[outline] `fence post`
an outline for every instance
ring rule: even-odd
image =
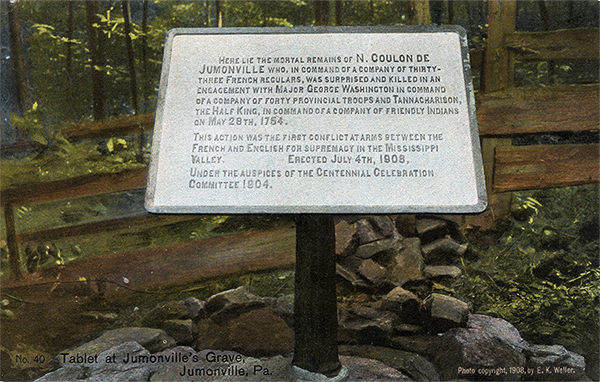
[[[8,250],[9,264],[12,275],[17,279],[22,277],[21,270],[20,266],[21,266],[18,242],[16,236],[15,222],[13,206],[9,201],[3,204],[6,229],[7,244]]]
[[[516,0],[489,0],[488,40],[485,49],[484,62],[482,71],[481,86],[482,90],[486,92],[503,90],[513,87],[513,78],[514,56],[505,48],[505,39],[507,35],[515,31],[516,19]],[[511,193],[493,193],[494,158],[496,147],[503,146],[509,146],[513,143],[511,138],[484,137],[481,141],[481,147],[488,202],[488,209],[483,213],[466,217],[466,224],[483,229],[493,229],[509,214],[511,202]]]

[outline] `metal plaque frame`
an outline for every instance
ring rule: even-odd
[[[388,27],[209,28],[173,29],[167,34],[158,98],[146,195],[146,210],[156,213],[471,213],[484,211],[487,204],[466,32],[458,26],[395,26]],[[441,51],[445,52],[444,60],[436,59],[429,67],[439,68],[440,62],[452,64],[452,72],[442,72],[452,89],[449,95],[461,101],[448,107],[408,106],[388,102],[392,95],[385,93],[355,93],[367,97],[385,96],[388,101],[372,103],[367,115],[322,116],[270,115],[264,121],[281,125],[265,126],[261,118],[273,110],[262,103],[269,96],[282,99],[298,89],[286,84],[269,84],[270,92],[252,98],[251,86],[242,81],[298,77],[307,92],[308,73],[289,73],[297,67],[284,66],[283,72],[266,73],[274,64],[270,61],[261,65],[251,57],[297,57],[308,67],[307,56],[322,56],[320,68],[342,68],[344,60],[364,54],[391,70],[406,70],[403,60],[410,55],[434,56]],[[400,152],[362,152],[366,162],[361,163],[359,150],[380,149],[392,141],[382,139],[406,124],[422,127],[415,129],[415,138],[425,137],[434,122],[451,140],[438,143],[443,153],[413,155],[423,168],[434,162],[432,170],[408,169],[399,162]],[[383,131],[379,147],[368,147],[367,142],[346,144],[345,148],[353,151],[347,163],[342,163],[342,155],[324,151],[314,156],[285,151],[287,143],[308,149],[312,145],[344,150],[338,139],[365,133],[377,138],[378,120],[383,125],[396,125]],[[308,134],[325,138],[315,142],[266,143],[222,141],[218,144],[213,139],[230,135],[245,136],[255,131],[265,137],[271,133]],[[236,109],[238,105],[218,104],[199,104],[201,98],[221,102],[245,96],[236,92],[249,91],[247,102],[262,102],[257,108]],[[261,168],[267,170],[269,187],[247,189],[246,181],[256,176]],[[313,175],[302,178],[285,177],[294,168],[325,172],[335,178]],[[336,105],[340,113],[367,112],[368,103]],[[354,94],[344,93],[340,84],[332,94],[301,94],[306,97],[352,98]],[[447,117],[460,126],[456,135],[444,122],[446,118],[435,116],[438,111],[456,113],[459,117]],[[397,150],[426,150],[426,144],[418,142],[398,142]],[[421,73],[395,73],[394,81],[418,79]],[[387,106],[387,112],[406,112],[408,116],[375,115],[374,111],[380,107],[382,115]],[[217,125],[221,120],[235,117],[242,126]],[[256,167],[247,157],[249,148],[258,150]],[[203,70],[207,82],[199,85],[198,67],[206,65]],[[372,81],[378,74],[364,73],[359,76]],[[227,81],[227,69],[236,82],[218,85]],[[341,62],[327,63],[328,58],[340,57]],[[243,154],[222,152],[243,149]],[[301,106],[291,104],[289,112]],[[424,109],[434,115],[426,118]],[[387,82],[394,76],[390,75],[381,81]],[[336,176],[343,173],[356,178]],[[215,116],[216,111],[230,114]],[[401,87],[397,82],[389,88]],[[336,159],[339,166],[330,166]],[[194,142],[199,136],[203,142]]]

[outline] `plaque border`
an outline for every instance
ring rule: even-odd
[[[476,110],[466,29],[457,25],[442,26],[434,25],[399,25],[397,26],[297,26],[289,28],[285,27],[237,27],[215,28],[175,28],[168,31],[166,36],[152,139],[150,160],[148,171],[145,201],[145,209],[152,213],[189,213],[212,214],[290,214],[305,213],[328,214],[384,214],[407,213],[482,213],[487,207],[487,200]],[[162,134],[161,130],[164,106],[174,37],[184,35],[262,35],[285,34],[368,34],[403,33],[455,33],[459,35],[464,79],[466,87],[467,109],[469,116],[470,129],[477,198],[477,203],[472,205],[404,205],[394,206],[390,205],[372,206],[351,205],[279,206],[267,205],[263,206],[255,205],[249,206],[235,205],[213,206],[159,206],[154,203],[154,195],[157,182],[158,161]]]

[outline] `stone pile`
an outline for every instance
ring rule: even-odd
[[[417,219],[415,215],[347,217],[336,222],[336,236],[337,274],[356,291],[380,297],[370,302],[364,300],[351,304],[356,295],[351,293],[341,304],[341,327],[350,331],[365,330],[381,335],[390,331],[409,332],[444,332],[453,327],[464,326],[467,321],[469,309],[467,304],[445,293],[439,280],[459,277],[462,271],[456,264],[461,257],[473,256],[467,244],[463,244],[458,223],[451,217],[425,217]],[[379,326],[373,328],[373,322],[380,322]],[[361,322],[368,326],[363,328]]]
[[[374,216],[339,219],[336,224],[336,246],[338,285],[338,334],[340,358],[345,371],[337,380],[406,381],[463,380],[506,380],[553,381],[586,380],[584,358],[560,346],[533,345],[524,340],[514,326],[502,319],[471,313],[467,304],[452,296],[439,280],[460,277],[461,271],[458,265],[461,257],[475,256],[464,242],[456,221],[446,216],[415,218],[413,214],[394,217]],[[135,326],[106,332],[100,337],[77,348],[64,351],[58,358],[62,367],[38,380],[121,381],[259,380],[263,381],[318,380],[315,376],[300,375],[291,365],[293,346],[293,295],[276,298],[257,296],[243,287],[215,294],[203,302],[193,297],[161,303],[140,315]],[[129,364],[107,362],[111,356],[120,359],[140,354],[147,361],[151,355],[173,356],[178,354],[176,361]],[[71,357],[100,354],[98,361],[70,363]],[[208,374],[185,375],[185,371]],[[217,375],[219,370],[229,374]],[[211,360],[211,355],[222,355]]]

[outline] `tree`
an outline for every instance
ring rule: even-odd
[[[65,58],[66,63],[65,63],[67,79],[66,89],[65,91],[67,99],[70,101],[72,100],[72,49],[73,29],[73,0],[68,0],[67,5],[68,3],[67,32],[67,38]]]
[[[223,25],[223,5],[222,0],[215,0],[215,5],[216,23],[216,27],[222,27]]]
[[[87,26],[89,42],[89,47],[91,59],[93,99],[93,112],[94,120],[100,120],[104,119],[106,114],[105,101],[104,74],[102,70],[103,62],[101,43],[101,37],[98,29],[94,27],[100,22],[97,16],[98,11],[97,0],[90,0],[86,2]]]
[[[429,4],[429,0],[408,0],[408,25],[426,25],[431,24],[431,18]]]
[[[20,11],[19,13],[20,5],[18,0],[12,0],[7,2],[8,19],[10,40],[10,44],[13,76],[13,91],[16,101],[19,113],[23,114],[29,109],[30,103],[28,92],[26,68],[23,50]]]
[[[327,25],[328,23],[328,15],[329,1],[327,0],[314,0],[315,12],[315,25],[320,26]]]
[[[142,0],[142,33],[141,42],[142,71],[142,96],[144,103],[143,107],[146,112],[148,108],[147,102],[148,102],[147,80],[148,82],[148,53],[147,55],[148,45],[147,37],[148,29],[148,0]]]
[[[131,28],[129,6],[129,2],[126,0],[121,0],[123,19],[124,32],[126,44],[128,60],[128,68],[130,80],[130,86],[132,102],[132,106],[134,111],[134,114],[138,114],[139,108],[138,110],[137,90],[136,75],[133,46],[131,36]]]

